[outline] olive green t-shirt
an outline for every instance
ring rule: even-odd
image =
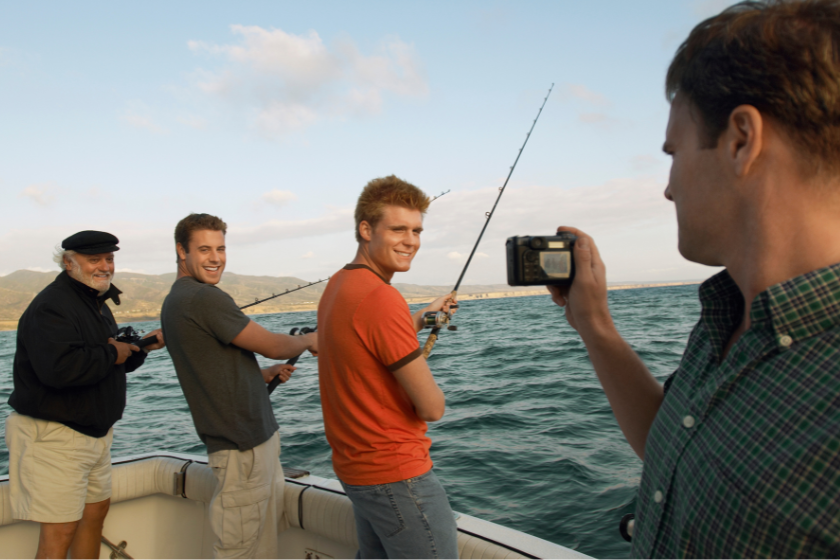
[[[268,440],[278,429],[262,374],[254,353],[235,346],[231,342],[251,321],[237,306],[231,297],[216,286],[202,283],[191,277],[182,277],[174,283],[162,306],[161,320],[164,337],[181,386],[191,411],[197,433],[206,446],[208,453],[229,449],[248,450]]]

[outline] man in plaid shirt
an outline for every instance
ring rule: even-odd
[[[554,301],[565,308],[567,320],[580,333],[622,431],[644,464],[633,536],[633,554],[642,557],[840,557],[840,2],[836,0],[741,2],[698,25],[679,48],[667,74],[666,91],[672,106],[663,149],[673,160],[665,195],[676,207],[681,255],[694,262],[726,268],[700,286],[701,314],[677,371],[661,386],[617,332],[607,306],[605,266],[591,237],[573,228],[559,228],[579,235],[575,248],[576,278],[570,289],[550,288]]]

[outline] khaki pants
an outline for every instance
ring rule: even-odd
[[[219,558],[278,558],[278,531],[285,528],[285,518],[283,514],[283,495],[285,481],[279,457],[280,451],[279,433],[275,433],[270,439],[255,448],[242,452],[235,450],[223,450],[209,455],[209,463],[218,483],[210,503],[210,523],[216,537],[214,544],[214,557]]]
[[[113,427],[103,438],[94,438],[78,432],[60,423],[31,417],[12,412],[6,420],[5,440],[9,453],[9,481],[12,517],[16,519],[29,520],[44,523],[65,523],[81,520],[85,504],[101,502],[111,497],[111,458],[110,451],[113,435]]]

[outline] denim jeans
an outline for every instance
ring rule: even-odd
[[[457,526],[445,492],[432,469],[425,474],[405,480],[387,484],[358,486],[341,483],[353,505],[359,544],[358,558],[458,558],[457,535]]]

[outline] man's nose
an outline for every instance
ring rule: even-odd
[[[665,198],[668,200],[673,202],[673,199],[671,195],[670,188],[670,182],[666,187],[664,193]]]

